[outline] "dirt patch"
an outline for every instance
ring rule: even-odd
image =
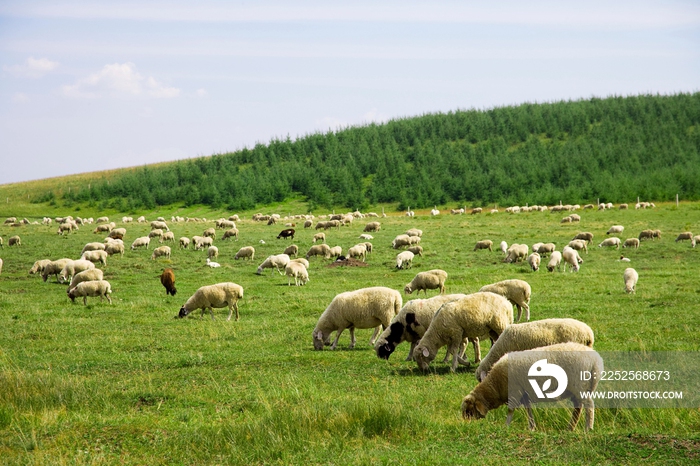
[[[345,267],[343,266],[352,267],[366,267],[370,265],[366,263],[352,258],[347,258],[343,260],[337,260],[325,266],[330,268],[339,267]]]

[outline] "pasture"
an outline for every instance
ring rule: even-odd
[[[57,225],[0,226],[5,245],[0,254],[5,263],[0,278],[0,454],[4,464],[458,464],[632,464],[644,460],[660,463],[697,464],[700,459],[700,411],[696,409],[598,409],[594,431],[566,431],[570,409],[535,409],[537,431],[527,431],[527,415],[519,409],[509,429],[505,428],[506,406],[490,412],[484,420],[467,422],[460,418],[460,401],[476,384],[473,364],[451,374],[440,353],[427,374],[405,360],[409,344],[401,344],[389,361],[379,360],[368,343],[372,330],[357,330],[358,346],[349,351],[349,331],[342,334],[337,351],[314,351],[311,336],[316,320],[337,293],[370,286],[385,286],[400,290],[420,271],[438,268],[448,271],[447,293],[472,293],[485,284],[509,278],[525,279],[532,287],[531,320],[567,316],[586,322],[595,331],[595,350],[699,351],[700,248],[673,241],[678,233],[689,230],[700,235],[700,203],[681,203],[644,210],[580,211],[581,224],[559,224],[565,213],[450,215],[448,206],[435,218],[420,210],[413,219],[393,213],[387,218],[355,220],[352,226],[326,231],[327,244],[347,249],[357,243],[367,221],[381,221],[366,267],[327,267],[330,261],[312,257],[307,286],[287,286],[287,278],[268,270],[260,277],[255,269],[268,255],[281,253],[292,241],[275,239],[285,223],[270,226],[250,220],[252,212],[239,212],[239,241],[221,241],[223,230],[217,230],[220,269],[205,267],[206,251],[181,250],[175,243],[171,259],[150,260],[152,250],[128,250],[134,238],[148,234],[149,224],[120,224],[121,214],[109,212],[111,220],[127,229],[125,256],[110,256],[103,272],[112,285],[112,305],[90,297],[87,306],[66,298],[66,285],[27,273],[37,259],[78,258],[85,243],[104,239],[88,225],[65,237],[56,235]],[[578,273],[530,271],[527,264],[505,264],[497,246],[502,240],[513,243],[555,242],[559,251],[579,230],[595,233],[593,243]],[[228,310],[215,310],[216,320],[196,312],[184,319],[174,319],[181,305],[200,286],[232,280],[245,288],[238,322],[225,320]],[[423,230],[424,257],[416,257],[410,270],[396,270],[392,238],[414,227]],[[160,215],[207,216],[208,223],[168,223],[176,237],[199,235],[218,218],[234,214],[190,209],[164,209],[143,213],[150,222]],[[662,230],[661,241],[644,241],[638,250],[597,248],[609,226],[625,225],[622,241],[648,228]],[[167,296],[157,277],[166,266],[175,269],[177,296]],[[314,231],[295,220],[300,257],[309,249]],[[636,294],[625,294],[622,273],[630,265],[640,274]],[[238,248],[250,245],[256,248],[255,261],[232,260]],[[100,216],[52,206],[46,215]],[[495,250],[472,251],[476,240],[493,239]],[[302,212],[300,205],[282,205],[262,212]],[[23,246],[8,248],[7,239],[18,233]],[[622,251],[632,263],[617,261]],[[490,344],[482,341],[483,356]]]

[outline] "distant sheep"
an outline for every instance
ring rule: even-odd
[[[288,277],[288,286],[292,285],[291,284],[291,279],[294,278],[296,286],[305,285],[309,281],[309,277],[307,269],[304,264],[294,261],[290,261],[285,267],[285,273]]]
[[[569,242],[567,246],[575,250],[580,251],[582,250],[588,253],[587,243],[585,240],[577,239]]]
[[[381,223],[379,222],[370,222],[365,225],[365,226],[363,230],[365,232],[379,232],[381,228]]]
[[[146,249],[149,249],[150,239],[149,237],[141,237],[137,238],[133,241],[131,246],[131,250],[134,250],[138,247],[146,247]]]
[[[684,241],[684,240],[688,240],[692,242],[693,238],[693,236],[692,232],[682,232],[684,233],[679,234],[676,239],[675,242]]]
[[[101,301],[105,298],[108,300],[109,304],[113,304],[110,295],[112,292],[111,287],[109,282],[105,280],[93,280],[91,281],[84,281],[79,283],[74,287],[67,291],[68,296],[74,303],[76,297],[83,297],[84,305],[87,305],[87,297],[98,297],[99,295]]]
[[[294,244],[292,244],[284,249],[283,253],[286,254],[291,257],[294,256],[295,258],[298,254],[298,246]]]
[[[280,254],[276,255],[272,255],[268,256],[262,264],[258,268],[256,272],[258,275],[262,274],[264,269],[268,268],[272,269],[276,269],[280,275],[284,274],[283,270],[290,261],[290,257],[286,254]]]
[[[255,251],[254,247],[250,246],[246,246],[239,249],[239,250],[234,257],[235,260],[242,259],[240,258],[254,260]]]
[[[623,232],[624,230],[624,226],[620,225],[612,225],[606,233],[606,235],[614,234],[618,234]]]
[[[562,260],[562,256],[561,252],[557,251],[554,251],[551,255],[549,261],[547,265],[547,269],[549,272],[553,272],[555,268],[560,269],[560,265]]]
[[[423,247],[422,247],[418,245],[414,246],[411,246],[406,250],[412,252],[416,257],[416,255],[422,257],[423,255]]]
[[[505,257],[504,262],[509,263],[513,263],[521,261],[525,261],[528,255],[529,249],[526,244],[518,244],[516,243],[511,245],[507,252],[506,259]]]
[[[522,311],[525,310],[525,317],[529,322],[530,316],[530,311],[529,304],[531,296],[531,287],[525,280],[511,279],[501,281],[481,287],[479,292],[490,292],[498,294],[509,300],[518,310],[517,323],[521,320]]]
[[[340,246],[335,246],[331,248],[330,247],[329,257],[338,257],[342,255],[342,247]]]
[[[238,301],[244,297],[244,289],[239,285],[232,282],[225,282],[212,285],[204,286],[200,287],[186,302],[181,308],[177,317],[183,318],[197,309],[201,309],[201,317],[203,317],[205,310],[209,310],[211,314],[212,320],[214,320],[213,308],[221,308],[228,307],[230,311],[227,320],[231,319],[234,309],[236,314],[236,322],[239,318]]]
[[[165,268],[160,276],[161,283],[166,290],[166,295],[171,294],[169,295],[175,296],[177,290],[175,286],[175,277],[173,269],[169,268]]]
[[[296,230],[289,228],[291,229],[287,229],[283,230],[278,234],[277,239],[285,239],[289,238],[294,239],[295,231]]]
[[[169,227],[168,226],[164,221],[156,220],[157,221],[152,221],[150,224],[151,229],[160,229],[166,231],[170,231]]]
[[[186,237],[181,237],[180,236],[179,241],[180,248],[185,249],[187,249],[188,248],[190,243],[190,239]]]
[[[8,239],[8,246],[12,247],[13,246],[21,246],[21,240],[20,236],[16,235],[11,237]]]
[[[566,246],[562,252],[562,258],[564,262],[564,271],[566,271],[567,264],[571,267],[571,271],[578,272],[580,267],[580,265],[583,261],[578,254],[576,250],[568,246]]]
[[[481,240],[476,243],[473,250],[475,251],[483,249],[487,249],[492,252],[493,241],[489,240]]]
[[[162,237],[161,240],[161,242],[169,241],[174,243],[175,241],[175,237],[173,232],[172,231],[170,232],[165,232]]]
[[[405,234],[410,237],[416,237],[414,236],[421,237],[422,237],[422,230],[414,228],[407,230]]]
[[[82,254],[81,259],[83,260],[87,260],[91,262],[95,263],[99,262],[105,266],[107,265],[107,259],[108,255],[107,255],[106,251],[95,250],[97,251],[87,251]]]
[[[619,249],[621,241],[618,237],[609,237],[611,238],[607,238],[598,245],[598,247],[610,247],[614,246],[616,248],[614,249]]]
[[[330,252],[331,248],[326,244],[321,244],[319,245],[315,245],[310,248],[305,256],[307,260],[308,258],[315,256],[322,256],[328,260],[331,256]]]
[[[103,271],[97,268],[93,268],[75,274],[72,279],[68,287],[67,291],[69,291],[73,288],[79,283],[89,281],[103,280]]]
[[[392,242],[392,248],[394,249],[398,249],[404,247],[410,246],[412,244],[411,241],[411,237],[408,236],[410,235],[403,234],[405,235],[400,235],[396,236]]]
[[[535,252],[529,255],[527,261],[533,271],[538,271],[540,266],[541,258],[539,254]]]
[[[211,237],[207,237],[193,236],[194,245],[194,249],[195,251],[203,249],[206,247],[207,248],[213,245],[213,238]]]
[[[223,236],[222,239],[223,240],[233,237],[237,240],[238,240],[239,234],[239,230],[235,228],[232,228],[225,231]]]
[[[624,242],[622,246],[624,248],[629,248],[627,247],[634,248],[638,248],[640,244],[640,240],[637,238],[629,238],[624,241]]]
[[[635,287],[638,280],[638,274],[635,269],[631,268],[627,268],[624,272],[623,277],[626,293],[635,293],[636,291]]]
[[[86,270],[94,269],[95,265],[91,262],[87,260],[76,260],[66,262],[58,277],[59,281],[64,282],[71,279],[76,274]]]
[[[412,261],[414,257],[413,253],[409,251],[403,251],[396,256],[396,268],[400,269],[407,268],[412,268]]]
[[[211,259],[214,258],[218,258],[219,252],[218,247],[214,246],[210,246],[207,251],[207,257]]]
[[[445,282],[448,276],[446,271],[438,269],[418,273],[411,282],[404,286],[404,291],[406,294],[410,294],[414,291],[420,292],[422,289],[427,296],[427,289],[439,289],[441,295],[445,293]]]
[[[553,243],[543,243],[545,244],[540,244],[538,248],[535,249],[533,245],[533,252],[535,252],[542,256],[553,253],[556,249],[556,245]]]
[[[367,250],[364,244],[358,244],[348,249],[347,256],[351,258],[358,258],[364,262],[367,254]]]
[[[575,240],[583,240],[588,244],[592,243],[593,238],[594,236],[592,233],[588,232],[580,232],[572,239]]]
[[[318,241],[324,242],[325,244],[326,236],[325,238],[325,233],[316,233],[318,234],[314,234],[313,238],[312,243],[316,243]]]
[[[159,247],[154,249],[151,258],[151,260],[155,260],[156,258],[163,257],[169,259],[171,255],[171,248],[168,246],[161,246]]]
[[[360,239],[371,240],[374,238],[372,235],[366,234],[361,234],[359,237]]]
[[[87,251],[98,250],[105,250],[107,246],[103,243],[97,242],[91,242],[86,244],[83,248],[81,252],[81,254]]]

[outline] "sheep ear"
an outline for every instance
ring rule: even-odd
[[[478,401],[475,401],[475,407],[478,412],[483,416],[485,417],[488,411],[488,410],[484,404],[480,401],[476,400]]]
[[[480,379],[478,380],[483,381],[486,377],[487,375],[485,371],[481,371],[480,375]]]
[[[424,348],[422,352],[423,357],[429,357],[429,350],[426,348]]]

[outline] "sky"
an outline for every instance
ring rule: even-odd
[[[0,184],[223,153],[280,138],[294,138],[344,127],[438,112],[617,95],[698,92],[700,88],[700,2],[694,1],[414,1],[240,1],[4,0],[0,2]]]

